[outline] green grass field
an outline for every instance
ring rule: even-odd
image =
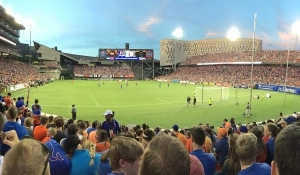
[[[106,81],[98,87],[98,81],[78,80],[74,80],[74,84],[69,80],[61,80],[36,88],[30,88],[30,105],[34,103],[34,99],[39,99],[39,103],[42,107],[42,112],[51,114],[60,115],[64,117],[71,118],[71,105],[75,104],[78,110],[76,119],[80,119],[92,121],[97,120],[102,122],[105,118],[101,115],[108,109],[116,111],[115,118],[122,124],[139,124],[146,123],[152,128],[159,126],[163,128],[171,128],[174,124],[178,124],[180,128],[189,127],[208,122],[216,126],[220,126],[224,118],[230,119],[232,117],[236,118],[236,123],[246,123],[256,121],[260,121],[273,118],[278,118],[279,112],[283,112],[284,115],[289,114],[295,111],[300,111],[298,101],[299,103],[300,95],[286,95],[286,102],[284,106],[284,93],[273,92],[271,91],[253,90],[253,94],[271,93],[272,98],[265,98],[262,100],[252,99],[252,116],[247,118],[243,116],[247,103],[250,99],[250,89],[238,89],[237,94],[234,88],[230,89],[230,100],[212,99],[212,108],[207,108],[208,104],[209,93],[217,93],[214,91],[204,90],[204,97],[202,105],[202,98],[198,98],[196,107],[187,108],[186,101],[187,96],[193,96],[193,93],[198,85],[187,84],[186,86],[172,82],[168,88],[167,83],[162,83],[161,89],[158,82],[150,81],[142,81],[138,82],[138,86],[133,82],[129,82],[127,88],[125,82],[122,82],[123,88],[121,89],[120,82],[114,81]],[[13,97],[27,96],[27,89],[11,93]],[[240,104],[236,105],[236,93]]]

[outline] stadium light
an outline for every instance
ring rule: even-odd
[[[227,33],[227,38],[232,41],[236,41],[240,36],[239,30],[235,27],[232,27]]]
[[[172,32],[172,36],[173,36],[178,39],[182,37],[183,35],[183,30],[181,28],[177,28]]]
[[[300,19],[296,21],[292,26],[292,31],[295,35],[296,34],[295,49],[296,51],[297,49],[297,35],[300,35]]]

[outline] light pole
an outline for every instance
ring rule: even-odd
[[[286,87],[288,75],[288,65],[289,61],[290,47],[290,43],[289,41],[288,48],[288,53],[286,66],[286,70],[285,83],[284,93],[285,93],[284,100],[284,104],[285,106],[286,98],[286,91],[287,93]]]
[[[236,41],[240,36],[239,30],[235,27],[232,27],[227,33],[227,37],[231,42],[232,40],[232,45],[234,45],[234,41]],[[235,93],[236,105],[238,105],[238,93],[236,83],[235,81],[235,85],[236,91]]]
[[[254,20],[253,35],[252,51],[251,63],[252,61],[251,66],[251,71],[250,86],[250,98],[249,107],[250,105],[249,114],[248,113],[249,117],[251,115],[252,107],[252,96],[253,84],[252,86],[253,82],[253,62],[254,56],[255,42],[255,38],[256,22],[256,16],[257,16],[255,12],[254,16]]]
[[[31,24],[30,26],[30,37],[29,50],[29,57],[30,55],[29,60],[29,65],[31,65],[31,56],[32,58],[31,51]]]
[[[30,66],[32,59],[31,61],[32,56],[31,49],[31,36],[32,38],[31,33],[32,27],[34,24],[31,18],[26,18],[25,22],[27,25],[25,26],[29,27],[29,33],[30,31],[29,36],[29,41],[30,39],[29,46],[29,64]]]

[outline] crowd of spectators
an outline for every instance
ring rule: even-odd
[[[160,79],[185,81],[189,81],[197,83],[206,82],[222,83],[226,84],[235,85],[250,85],[251,71],[251,65],[211,65],[207,66],[187,67],[180,67],[172,73],[167,75],[156,77],[156,79]],[[285,85],[286,70],[286,66],[274,65],[254,65],[253,70],[253,84],[259,83],[266,84]],[[287,85],[290,86],[300,87],[300,67],[296,66],[289,66],[288,69]]]
[[[24,83],[29,83],[37,81],[41,81],[43,82],[49,78],[50,78],[47,74],[43,74],[39,73],[33,68],[29,65],[25,63],[7,59],[1,58],[0,59],[0,83],[4,84],[5,85],[14,85]]]
[[[124,76],[134,76],[134,74],[131,68],[127,67],[123,67],[107,66],[93,66],[81,65],[77,65],[75,66],[74,67],[74,74],[85,75],[112,75],[117,77]]]
[[[159,174],[174,175],[188,175],[255,174],[279,174],[300,174],[300,169],[298,169],[300,149],[300,116],[295,111],[293,114],[284,116],[280,114],[279,119],[245,124],[237,124],[234,118],[221,120],[220,127],[216,128],[208,123],[200,124],[191,128],[180,129],[179,125],[175,124],[169,129],[162,129],[158,127],[151,129],[147,124],[137,125],[131,128],[119,124],[114,111],[106,110],[103,115],[103,121],[99,122],[97,120],[92,123],[88,121],[69,119],[66,124],[61,116],[55,117],[51,116],[47,117],[35,112],[42,109],[37,100],[32,106],[32,113],[23,107],[18,109],[13,103],[8,107],[0,102],[0,127],[2,131],[1,156],[0,170],[2,175],[13,174],[36,174],[69,175],[82,174],[101,175],[105,174],[114,175],[118,174],[125,175],[136,175],[140,174],[147,175]],[[40,125],[33,125],[34,117],[40,117]],[[27,167],[23,169],[14,167]],[[28,137],[31,132],[32,138]],[[24,110],[24,114],[19,112]]]
[[[1,52],[13,55],[20,57],[21,57],[20,50],[15,47],[4,44],[0,44],[0,50]]]
[[[252,52],[224,52],[226,53],[209,54],[205,55],[201,55],[189,58],[189,59],[181,63],[181,65],[195,65],[198,63],[210,63],[231,62],[252,62]],[[254,53],[253,61],[256,62],[278,63],[286,63],[288,59],[290,64],[291,63],[300,63],[300,51],[290,51],[289,58],[288,55],[288,51],[286,50],[266,50],[264,51],[259,51]]]

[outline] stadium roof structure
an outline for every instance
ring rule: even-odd
[[[90,60],[94,60],[98,59],[98,57],[94,57],[90,56],[79,55],[67,53],[61,53],[68,57],[70,57],[74,59],[81,60],[79,59]]]
[[[15,29],[20,30],[25,30],[25,27],[21,24],[17,23],[14,17],[9,14],[7,14],[5,9],[4,7],[0,5],[0,19],[4,19],[4,20],[9,22],[11,26],[12,25]]]

